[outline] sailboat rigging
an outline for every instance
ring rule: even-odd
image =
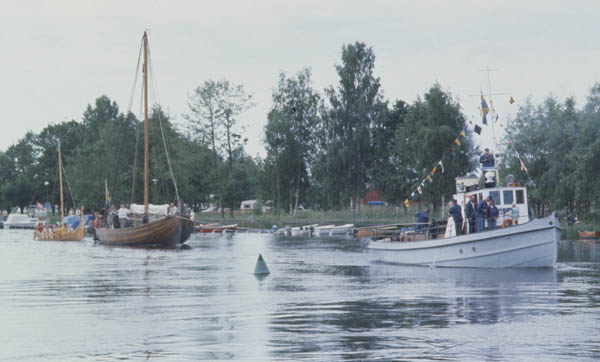
[[[162,213],[161,217],[157,220],[136,227],[110,229],[109,227],[96,229],[94,239],[102,244],[144,246],[154,246],[173,247],[186,241],[189,237],[193,228],[193,224],[191,220],[178,214],[172,215],[166,213]],[[148,105],[148,58],[149,52],[147,32],[144,32],[142,39],[143,51],[143,62],[142,66],[143,80],[144,136],[144,199],[143,214],[145,219],[155,210],[161,208],[154,208],[149,206],[149,128]],[[139,209],[132,205],[130,209],[135,213]],[[174,175],[172,175],[174,183]]]

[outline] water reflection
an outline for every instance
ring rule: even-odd
[[[579,359],[600,358],[597,339],[600,305],[598,243],[570,241],[561,243],[558,269],[554,270],[483,270],[413,267],[383,264],[372,261],[364,241],[346,238],[290,238],[267,235],[193,235],[186,250],[113,248],[95,244],[90,240],[76,244],[32,242],[29,233],[0,233],[0,360],[71,360],[75,358],[101,360],[131,359],[182,360],[400,360],[557,360],[575,356]],[[252,273],[258,254],[262,254],[272,274],[258,279]]]

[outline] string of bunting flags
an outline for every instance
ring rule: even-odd
[[[420,182],[415,191],[412,192],[410,197],[413,201],[417,199],[417,192],[420,196],[423,192],[423,187],[425,187],[426,181],[433,182],[433,178],[438,170],[438,166],[441,173],[445,172],[443,161],[445,156],[448,160],[452,160],[452,155],[454,151],[454,147],[458,147],[462,145],[461,138],[466,138],[466,132],[468,128],[468,125],[465,125],[464,129],[460,133],[451,146],[442,158],[436,164],[431,170],[427,176]],[[407,209],[410,206],[410,202],[408,198],[403,202]],[[472,122],[469,123],[472,124]]]
[[[433,182],[433,178],[439,168],[443,174],[445,170],[443,162],[444,156],[435,165],[424,179],[420,182],[415,191],[411,193],[410,198],[408,198],[403,202],[407,209],[410,205],[410,200],[416,201],[418,197],[417,194],[421,195],[426,184],[426,181]],[[466,132],[471,126],[473,132],[481,136],[482,129],[479,125],[475,124],[470,120],[469,122],[459,134],[445,155],[448,160],[452,160],[452,154],[454,151],[454,147],[462,145],[461,138],[466,138]],[[495,111],[490,99],[491,108],[488,106],[482,94],[481,96],[481,109],[482,123],[487,126],[487,117],[488,113],[492,114],[494,121],[499,123],[500,127],[504,128],[504,125],[500,122],[498,122],[499,117]],[[530,176],[528,170],[519,153],[515,148],[511,139],[507,136],[510,145],[519,160],[521,170],[525,172],[535,188],[537,189],[537,187]],[[515,101],[511,95],[509,102],[512,105]]]

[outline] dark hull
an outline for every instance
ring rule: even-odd
[[[140,246],[152,246],[173,247],[179,244],[183,244],[189,237],[193,228],[193,224],[191,220],[179,217],[170,216],[145,225],[130,228],[112,229],[97,229],[95,232],[95,240],[102,244],[113,245]]]

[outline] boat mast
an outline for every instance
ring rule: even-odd
[[[61,214],[61,226],[64,222],[64,203],[63,192],[62,171],[62,162],[61,149],[60,140],[58,143],[58,157],[59,177],[60,190]]]
[[[144,99],[144,212],[147,213],[148,211],[149,197],[148,198],[149,172],[149,149],[148,147],[149,139],[148,102],[148,43],[146,30],[143,35],[144,59],[143,67]]]

